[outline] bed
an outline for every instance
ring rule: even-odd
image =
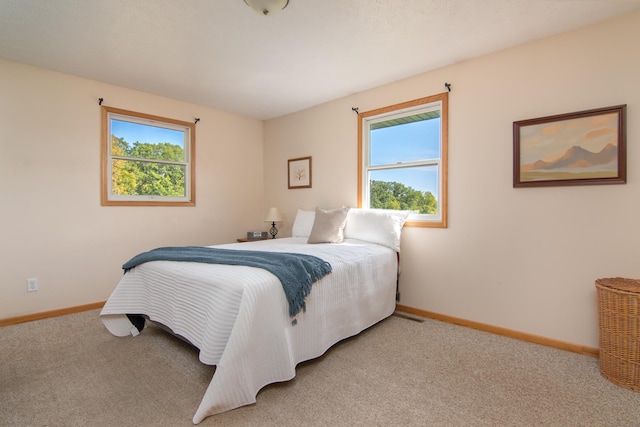
[[[158,260],[142,263],[125,273],[99,314],[103,324],[115,336],[137,335],[140,331],[127,315],[140,315],[167,328],[199,349],[199,359],[202,363],[217,366],[214,375],[193,418],[193,423],[197,424],[207,417],[255,402],[258,391],[268,384],[293,379],[297,363],[323,355],[333,344],[358,333],[392,314],[395,308],[400,232],[407,215],[356,209],[322,210],[310,211],[298,210],[293,226],[292,237],[219,245],[214,248],[238,251],[279,252],[311,255],[329,263],[332,271],[312,285],[303,310],[292,316],[281,282],[275,275],[264,269],[246,266]]]

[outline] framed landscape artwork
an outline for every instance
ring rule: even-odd
[[[532,187],[607,184],[626,184],[626,105],[616,106],[513,122],[513,187]]]
[[[302,158],[288,159],[288,189],[307,188],[312,188],[312,168],[311,157],[304,157]]]

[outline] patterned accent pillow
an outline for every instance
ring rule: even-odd
[[[316,208],[315,213],[315,219],[307,243],[341,243],[344,239],[344,229],[349,208],[344,208],[332,210],[325,210],[320,208]]]

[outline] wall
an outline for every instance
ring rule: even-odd
[[[11,62],[0,60],[0,221],[0,319],[102,301],[106,300],[122,274],[121,265],[136,253],[165,245],[204,245],[231,242],[251,228],[264,229],[262,141],[263,122],[127,89]],[[196,207],[104,207],[100,205],[100,137],[101,115],[98,100],[104,97],[104,105],[187,121],[202,119],[196,126]],[[38,277],[40,290],[34,293],[26,293],[26,278]]]
[[[640,133],[640,56],[635,45],[640,36],[640,12],[621,18],[453,65],[269,121],[265,125],[265,199],[285,212],[282,235],[289,235],[296,209],[331,208],[357,204],[357,117],[350,107],[358,107],[361,112],[442,92],[446,81],[453,85],[450,96],[449,223],[448,229],[404,228],[402,246],[401,304],[420,309],[590,347],[599,347],[594,279],[617,276],[640,278],[637,245],[640,239],[637,213],[640,209],[640,150],[637,143]],[[512,184],[512,125],[514,121],[616,105],[627,103],[628,183],[624,185],[513,189]],[[313,188],[287,190],[287,158],[313,156]]]

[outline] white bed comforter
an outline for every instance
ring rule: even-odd
[[[267,384],[289,380],[295,376],[295,366],[300,362],[320,356],[336,342],[356,334],[392,314],[395,307],[397,260],[395,252],[387,247],[357,240],[347,240],[340,244],[306,244],[306,238],[285,238],[218,246],[222,248],[303,253],[318,256],[331,264],[333,271],[315,284],[306,300],[307,310],[298,314],[294,325],[288,314],[288,304],[279,280],[266,270],[250,267],[162,261],[155,261],[140,265],[124,275],[101,311],[101,320],[109,331],[118,337],[131,334],[132,326],[125,314],[142,314],[168,327],[175,333],[184,337],[200,350],[199,358],[202,363],[216,365],[216,370],[193,420],[196,425],[208,416],[256,402],[257,392]]]

